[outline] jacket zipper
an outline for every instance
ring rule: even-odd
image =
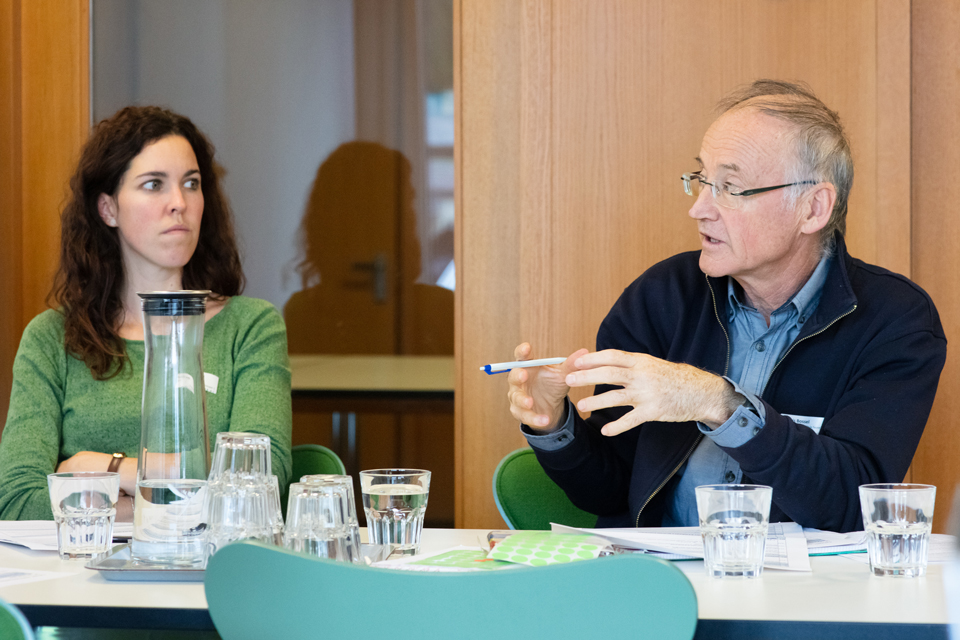
[[[685,454],[680,462],[648,497],[639,510],[635,520],[635,526],[639,528],[639,520],[643,510],[688,459],[699,444],[703,438],[703,434],[699,433],[695,441]],[[710,292],[716,319],[724,333],[727,345],[727,352],[724,371],[723,375],[725,376],[729,369],[729,365],[731,354],[730,340],[728,332],[719,317],[719,313],[717,308],[715,295],[709,281],[709,276],[705,276]]]
[[[794,342],[777,362],[774,366],[768,378],[768,384],[774,372],[794,348],[800,343],[810,338],[817,336],[824,332],[841,319],[851,314],[857,309],[857,305],[855,303],[852,308],[835,318],[835,319],[818,331]],[[763,390],[759,396],[762,397]]]
[[[703,434],[702,433],[697,436],[695,441],[686,453],[680,462],[650,495],[641,507],[637,515],[635,523],[635,527],[639,527],[639,521],[642,511],[663,487],[687,460],[703,438]]]

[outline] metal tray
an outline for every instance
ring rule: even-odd
[[[177,567],[142,563],[131,559],[130,544],[116,545],[108,554],[92,560],[86,564],[86,568],[98,571],[108,581],[153,581],[176,582],[203,582],[205,571],[201,568]]]
[[[108,553],[87,563],[85,567],[99,572],[108,581],[153,581],[176,582],[203,582],[205,573],[204,569],[146,564],[133,560],[129,544],[117,545]],[[362,544],[361,550],[367,565],[390,557],[391,545]]]

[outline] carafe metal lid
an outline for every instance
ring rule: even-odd
[[[205,314],[206,299],[212,292],[208,290],[181,290],[177,291],[163,291],[137,292],[142,299],[142,309],[145,314],[152,316],[188,316],[201,315]]]
[[[195,298],[199,297],[204,298],[209,297],[212,292],[209,290],[178,290],[174,291],[158,291],[138,292],[137,295],[144,299],[166,298],[177,299],[182,299]]]

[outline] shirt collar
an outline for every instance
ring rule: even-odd
[[[793,305],[796,309],[800,318],[805,319],[814,309],[819,301],[820,295],[826,280],[832,255],[829,251],[820,260],[811,276],[799,291],[794,295],[792,299],[778,309],[779,311],[789,305]],[[742,289],[732,277],[727,277],[728,285],[727,289],[729,316],[731,320],[735,317],[737,310],[749,308],[741,301]]]

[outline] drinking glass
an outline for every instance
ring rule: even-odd
[[[759,577],[762,572],[772,493],[771,487],[760,485],[725,485],[699,485],[695,490],[700,529],[704,545],[704,560],[706,572],[713,577],[724,578],[738,577],[747,578]]]
[[[278,477],[271,474],[268,478],[268,485],[267,489],[269,506],[272,513],[270,517],[270,524],[273,535],[272,540],[273,544],[277,546],[283,546],[283,532],[284,522],[282,512]]]
[[[286,525],[284,531],[284,546],[289,549],[339,561],[357,562],[360,558],[359,548],[351,547],[357,540],[352,535],[349,519],[349,496],[344,486],[328,483],[294,483],[290,485]]]
[[[59,555],[63,559],[90,558],[106,553],[112,547],[112,535],[120,486],[120,475],[115,472],[64,472],[51,474],[47,476],[52,509],[57,529]]]
[[[924,575],[926,571],[930,535],[934,510],[936,487],[931,485],[913,484],[867,484],[859,487],[862,516],[867,536],[867,545],[871,571],[878,576],[918,577]]]
[[[357,512],[352,477],[345,475],[325,474],[303,475],[301,482],[307,484],[342,486],[347,496],[347,514],[348,534],[345,543],[345,552],[349,561],[357,563],[362,562],[362,556]]]
[[[390,544],[396,553],[402,555],[415,555],[419,550],[424,516],[427,505],[431,471],[416,469],[379,469],[360,472],[361,491],[367,522],[368,540],[374,544]]]
[[[279,505],[279,494],[275,476],[271,475],[270,438],[262,434],[242,432],[222,432],[217,435],[204,504],[206,527],[205,559],[207,560],[226,544],[235,540],[250,539],[274,543],[278,524],[276,509]]]
[[[206,560],[231,541],[250,539],[271,543],[275,540],[273,523],[276,517],[270,495],[269,482],[250,476],[236,476],[227,481],[208,483],[204,505],[207,525],[206,532],[205,558]]]
[[[272,475],[271,466],[270,437],[256,432],[219,432],[216,437],[215,448],[210,470],[209,482],[236,474],[257,476],[263,478]]]

